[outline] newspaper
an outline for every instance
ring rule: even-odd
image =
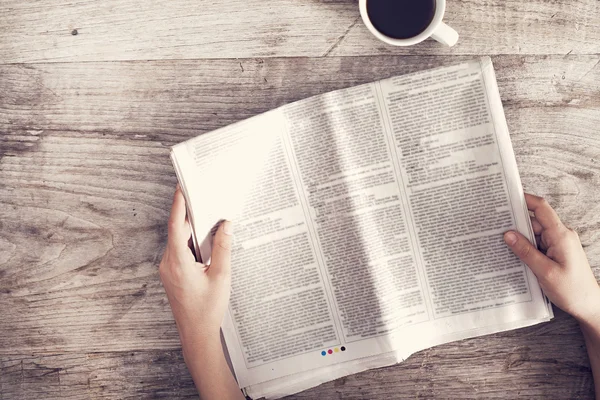
[[[503,232],[514,229],[534,239],[491,61],[488,57],[472,62],[405,75],[312,97],[200,136],[175,146],[171,156],[186,199],[197,252],[205,263],[210,260],[210,230],[221,218],[234,221],[231,301],[222,329],[237,381],[249,397],[280,397],[356,372],[401,362],[414,352],[451,341],[532,325],[553,318],[552,309],[531,271],[503,244]]]

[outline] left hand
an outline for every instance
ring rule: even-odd
[[[171,213],[168,225],[168,243],[159,268],[160,277],[166,292],[182,341],[190,340],[194,341],[206,339],[212,340],[219,338],[221,324],[227,308],[230,296],[232,229],[231,222],[225,221],[220,225],[214,237],[211,264],[207,266],[197,262],[191,250],[188,246],[191,236],[191,228],[186,216],[186,210],[184,197],[179,187],[177,187],[174,197]]]
[[[542,252],[536,248],[528,239],[518,232],[512,231],[505,234],[505,241],[513,252],[534,272],[544,293],[554,304],[574,317],[581,323],[600,326],[600,290],[583,249],[577,233],[563,224],[555,211],[545,199],[525,193],[525,198],[528,208],[534,215],[531,219],[532,227]]]

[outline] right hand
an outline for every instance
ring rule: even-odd
[[[581,323],[600,322],[600,289],[582,247],[577,233],[563,224],[556,213],[545,199],[525,193],[527,208],[535,214],[531,219],[533,229],[540,250],[534,247],[527,238],[515,231],[506,232],[504,236],[505,241],[511,249],[533,272],[537,276],[539,283],[545,294],[554,304],[577,319]]]

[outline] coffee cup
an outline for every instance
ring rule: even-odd
[[[458,33],[442,21],[445,12],[446,0],[359,0],[359,8],[362,19],[367,28],[380,40],[391,45],[400,46],[410,46],[421,42],[430,37],[443,44],[450,46],[455,45],[458,39]]]

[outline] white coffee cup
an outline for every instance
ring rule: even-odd
[[[397,46],[410,46],[421,42],[430,37],[443,44],[450,46],[455,46],[459,36],[457,32],[442,21],[445,12],[446,0],[435,0],[436,8],[434,16],[431,22],[424,31],[413,37],[400,39],[387,36],[376,29],[370,20],[367,10],[367,0],[359,0],[359,7],[361,16],[363,21],[366,26],[377,38],[386,43]]]

